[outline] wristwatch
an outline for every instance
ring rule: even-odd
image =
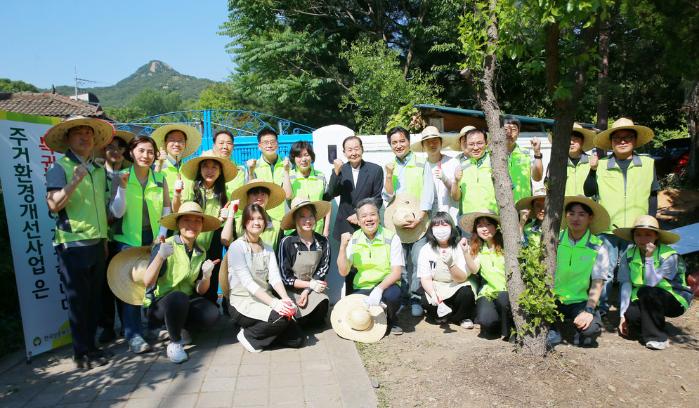
[[[585,312],[589,313],[594,315],[595,311],[595,308],[588,306],[587,305],[584,309]]]
[[[543,158],[543,154],[534,154],[534,158],[537,159],[541,159]]]

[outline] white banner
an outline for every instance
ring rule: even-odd
[[[0,174],[21,311],[27,358],[71,342],[67,299],[60,281],[57,256],[52,244],[55,222],[48,210],[46,200],[45,173],[60,155],[50,150],[43,141],[43,136],[49,128],[61,120],[56,118],[19,114],[0,111]]]

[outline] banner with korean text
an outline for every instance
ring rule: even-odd
[[[52,244],[55,224],[46,202],[45,173],[60,155],[50,150],[44,143],[43,136],[50,127],[60,122],[59,118],[36,116],[0,111],[0,176],[18,290],[27,358],[71,342],[67,300],[59,277],[57,256]]]

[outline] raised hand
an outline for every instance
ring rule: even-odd
[[[202,269],[202,279],[205,280],[209,280],[216,265],[220,263],[220,259],[217,259],[213,261],[208,259],[202,264],[201,271]]]
[[[165,237],[160,236],[160,246],[157,254],[161,257],[161,258],[166,259],[170,256],[171,256],[174,251],[174,249],[171,243],[166,242]]]
[[[339,159],[335,159],[333,162],[334,171],[337,176],[339,176],[341,171],[341,166],[342,168],[343,162]]]
[[[129,173],[128,171],[121,174],[120,175],[120,187],[124,189],[127,188],[128,181],[130,176],[130,171]]]

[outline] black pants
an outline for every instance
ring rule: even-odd
[[[481,332],[487,335],[497,335],[498,333],[505,338],[509,338],[511,330],[514,326],[511,307],[509,300],[508,292],[503,291],[498,293],[494,301],[484,297],[479,298],[476,303],[477,313],[477,321],[481,327]]]
[[[64,248],[60,246],[56,247],[59,262],[60,276],[67,296],[69,309],[69,320],[73,342],[73,349],[76,356],[84,355],[89,351],[96,350],[95,337],[101,306],[101,290],[104,284],[106,266],[105,261],[104,242],[100,240],[98,244],[82,247]]]
[[[272,311],[266,321],[259,320],[248,317],[240,313],[231,305],[229,309],[232,320],[237,324],[244,329],[244,336],[253,347],[258,350],[266,348],[275,345],[286,347],[297,348],[301,347],[305,341],[305,336],[295,321],[281,317],[276,311]]]
[[[214,267],[210,280],[209,290],[202,296],[213,303],[211,304],[217,305],[219,281],[219,277],[220,263],[217,263]],[[219,229],[214,231],[209,249],[207,252],[207,258],[213,260],[220,259],[222,258],[223,246],[221,242],[221,229]]]
[[[558,311],[564,315],[564,319],[570,319],[574,320],[582,311],[583,313],[588,301],[584,301],[572,304],[563,304],[557,301],[556,304]],[[593,320],[586,330],[579,330],[573,323],[573,326],[580,335],[584,338],[588,337],[594,339],[600,335],[602,330],[602,320],[599,311],[595,311],[593,315]]]
[[[115,325],[115,312],[119,313],[119,319],[122,320],[121,314],[122,310],[121,301],[115,297],[108,285],[107,279],[105,279],[103,287],[101,304],[102,304],[101,314],[98,322],[98,326],[106,330],[113,330]],[[112,259],[117,253],[117,249],[111,241],[108,245],[109,253],[105,264],[108,266]]]
[[[452,312],[445,316],[451,323],[459,324],[466,319],[473,319],[473,313],[475,306],[475,296],[470,286],[465,286],[458,289],[456,293],[449,298],[444,300],[444,303],[452,309]],[[437,306],[430,305],[424,292],[421,294],[421,299],[423,307],[426,311],[428,319],[433,320],[437,319]]]
[[[321,327],[325,325],[326,321],[326,317],[328,312],[329,306],[329,300],[324,300],[318,304],[313,311],[298,320],[298,324],[303,327]]]
[[[153,328],[161,326],[164,322],[168,331],[171,341],[180,341],[182,328],[201,330],[213,326],[216,322],[219,316],[217,307],[202,297],[197,297],[191,298],[183,292],[177,291],[173,291],[162,297],[155,300],[147,310],[148,322],[149,327]]]
[[[668,337],[664,330],[665,328],[665,317],[678,317],[684,313],[684,309],[680,303],[672,294],[665,290],[657,287],[642,286],[637,293],[638,299],[630,304],[625,314],[625,317],[630,330],[638,331],[640,328],[641,339],[644,343],[651,341],[666,341]]]

